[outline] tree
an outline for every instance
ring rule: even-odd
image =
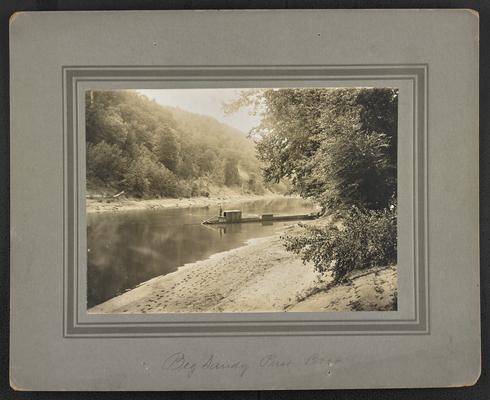
[[[116,145],[109,144],[104,141],[94,144],[89,143],[87,146],[87,152],[86,156],[87,162],[87,180],[96,180],[102,183],[112,183],[120,180],[126,167],[126,160],[121,151]]]
[[[179,160],[179,148],[177,140],[175,134],[172,130],[162,130],[157,131],[160,137],[157,150],[158,160],[167,168],[172,172],[176,172]]]
[[[199,168],[202,173],[208,173],[212,171],[214,167],[217,158],[216,154],[213,150],[209,148],[203,147],[203,148],[199,153],[197,160],[197,163]]]
[[[254,174],[250,174],[247,182],[248,190],[250,190],[252,193],[257,191],[257,176]]]
[[[257,142],[258,158],[264,163],[263,174],[267,182],[277,182],[285,178],[290,180],[296,192],[303,197],[316,199],[325,209],[347,208],[353,206],[381,209],[390,205],[396,193],[397,95],[397,89],[268,89],[261,92],[250,92],[251,100],[243,97],[238,100],[238,106],[245,104],[255,104],[261,107],[262,122],[251,133]]]
[[[124,186],[127,191],[139,197],[144,197],[148,195],[150,187],[150,180],[148,174],[148,170],[147,165],[145,165],[146,160],[143,158],[131,160],[127,169],[124,174]]]
[[[240,178],[236,160],[232,159],[233,158],[228,158],[225,163],[224,168],[224,182],[226,186],[240,185]]]
[[[316,199],[325,207],[331,210],[353,206],[379,210],[388,207],[393,201],[396,191],[396,168],[390,161],[388,155],[390,142],[386,135],[374,132],[369,134],[363,132],[351,131],[322,142],[314,156],[305,164],[304,171],[311,171],[309,174],[305,173],[302,179],[297,184],[301,191]]]
[[[168,169],[163,165],[155,163],[147,172],[150,185],[149,189],[152,195],[164,197],[175,197],[179,196],[179,187],[177,177]]]
[[[293,189],[303,197],[315,199],[327,211],[335,217],[324,226],[305,226],[302,234],[285,236],[285,245],[288,250],[300,254],[304,262],[311,261],[319,273],[331,273],[335,283],[340,282],[351,270],[396,262],[397,225],[396,220],[397,105],[399,92],[395,89],[271,89],[247,92],[227,107],[232,111],[244,105],[254,106],[262,118],[260,124],[249,133],[257,142],[258,158],[264,163],[263,176],[267,182],[278,182],[284,179],[290,181]]]
[[[126,194],[136,196],[171,196],[175,197],[197,195],[208,192],[211,188],[225,185],[225,160],[233,158],[227,168],[227,181],[229,185],[237,185],[240,181],[237,167],[239,164],[246,175],[259,172],[259,167],[255,153],[254,143],[241,132],[223,124],[212,118],[161,105],[141,95],[130,91],[117,90],[115,91],[87,91],[86,98],[87,185],[94,188],[124,189]]]

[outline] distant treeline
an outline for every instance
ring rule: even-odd
[[[126,91],[86,91],[87,188],[89,192],[115,193],[124,190],[126,194],[138,197],[180,197],[205,196],[220,188],[229,187],[241,192],[259,194],[268,189],[264,185],[254,143],[241,132],[206,116],[194,114],[175,108],[162,106],[137,93]]]

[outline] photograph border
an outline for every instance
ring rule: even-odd
[[[80,338],[121,337],[126,338],[149,337],[268,336],[275,335],[294,336],[317,335],[409,335],[430,333],[428,246],[428,177],[427,173],[428,79],[428,64],[385,64],[381,65],[333,65],[215,66],[62,66],[63,102],[63,207],[63,279],[64,285],[63,314],[63,338]],[[415,318],[410,320],[306,320],[299,312],[297,320],[277,321],[252,320],[242,321],[212,321],[212,313],[206,320],[178,322],[153,321],[141,322],[79,322],[78,317],[78,268],[80,260],[78,234],[80,227],[80,197],[78,133],[78,83],[89,80],[118,82],[131,81],[242,81],[307,80],[324,81],[344,81],[369,80],[410,80],[413,86],[413,105],[414,117],[413,130],[414,223]]]

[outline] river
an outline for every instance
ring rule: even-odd
[[[92,307],[135,287],[139,284],[157,276],[164,275],[174,271],[185,264],[205,259],[214,254],[242,246],[248,239],[269,236],[291,222],[275,222],[269,225],[258,223],[231,224],[224,226],[201,225],[202,221],[218,213],[217,207],[201,207],[199,208],[184,208],[87,214],[87,245],[88,249],[87,282],[87,308]],[[226,204],[225,209],[241,209],[244,214],[259,214],[268,212],[286,214],[314,212],[314,205],[310,202],[302,199],[285,197]]]

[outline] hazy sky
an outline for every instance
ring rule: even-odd
[[[250,108],[242,108],[237,112],[227,115],[223,111],[222,103],[238,98],[241,91],[247,89],[149,89],[147,90],[137,90],[137,92],[142,94],[162,105],[167,105],[177,107],[195,113],[207,115],[246,133],[253,127],[258,125],[261,119],[257,116],[249,115]]]

